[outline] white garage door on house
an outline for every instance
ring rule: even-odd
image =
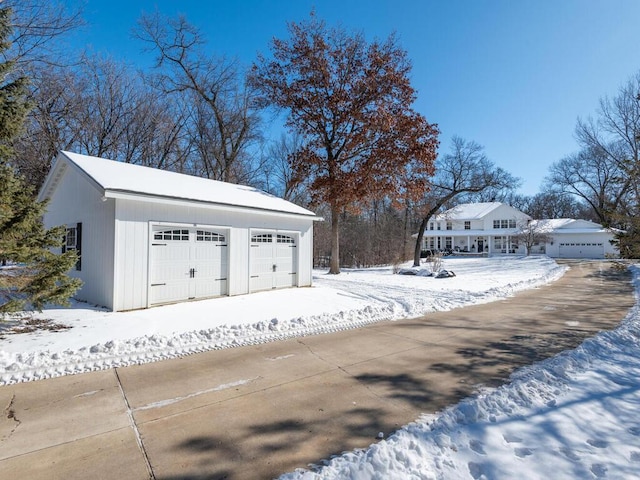
[[[559,258],[604,258],[604,247],[603,243],[591,242],[561,242],[559,245]]]
[[[226,232],[205,228],[195,228],[154,226],[150,246],[150,272],[149,301],[150,305],[181,301],[191,299],[220,296],[228,293],[228,248]]]
[[[253,233],[251,237],[250,266],[250,292],[285,287],[297,286],[297,248],[295,236],[274,232]]]

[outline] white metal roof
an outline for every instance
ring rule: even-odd
[[[313,212],[288,201],[252,187],[223,182],[116,161],[64,151],[60,153],[69,161],[80,169],[104,191],[105,198],[114,197],[120,194],[130,194],[224,205],[272,211],[298,215],[311,216],[317,218]]]

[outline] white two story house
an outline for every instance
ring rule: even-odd
[[[429,220],[424,234],[423,245],[423,250],[450,250],[456,252],[483,254],[526,254],[525,247],[512,238],[517,232],[531,220],[529,216],[506,204],[497,202],[463,204],[437,215]]]
[[[526,255],[526,247],[517,241],[516,235],[533,220],[530,216],[506,204],[498,202],[462,204],[435,216],[429,220],[423,239],[422,250],[444,250],[462,253],[472,253],[486,255],[498,255],[503,254]],[[604,258],[608,256],[617,256],[618,252],[612,243],[614,232],[596,223],[584,220],[564,219],[534,220],[550,238],[548,242],[535,246],[530,253],[546,254],[554,258]]]

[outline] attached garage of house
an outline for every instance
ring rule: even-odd
[[[600,259],[608,257],[617,257],[619,253],[614,242],[615,232],[596,223],[585,220],[569,219],[553,219],[549,220],[536,220],[541,229],[552,238],[546,243],[544,250],[547,255],[553,258],[582,259]]]
[[[82,279],[84,283],[76,298],[116,311],[136,309],[190,300],[251,293],[278,288],[311,286],[313,222],[319,218],[311,211],[251,187],[231,184],[68,152],[60,152],[40,192],[40,200],[50,200],[44,220],[46,226],[67,225],[66,249],[77,249],[81,260],[71,275]]]

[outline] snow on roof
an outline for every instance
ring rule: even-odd
[[[497,202],[481,202],[479,203],[471,203],[461,204],[453,208],[448,210],[437,216],[438,219],[457,220],[467,220],[480,219],[484,217],[492,211],[504,204]]]
[[[213,180],[96,157],[64,151],[61,154],[78,167],[104,190],[106,194],[110,193],[139,194],[167,198],[259,209],[315,217],[313,212],[288,201],[252,187]]]
[[[567,218],[562,218],[558,219],[554,219],[532,220],[532,224],[538,226],[543,230],[550,233],[552,232],[561,233],[581,233],[604,232],[608,232],[609,230],[596,223],[590,221]]]

